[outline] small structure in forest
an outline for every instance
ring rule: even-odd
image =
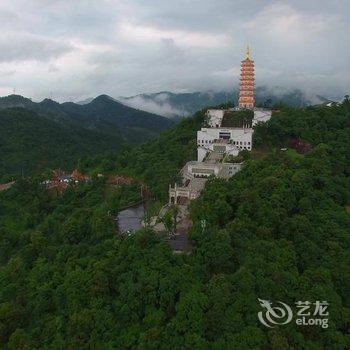
[[[12,181],[4,184],[0,184],[0,191],[3,191],[8,189],[12,187],[15,183],[15,181]]]

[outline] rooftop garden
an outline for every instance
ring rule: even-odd
[[[221,127],[242,127],[243,125],[247,125],[247,124],[251,126],[254,115],[254,110],[250,110],[246,109],[248,110],[234,111],[226,111],[223,118]]]

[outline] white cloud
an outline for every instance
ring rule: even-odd
[[[0,38],[0,62],[25,61],[29,61],[33,60],[38,61],[46,61],[57,58],[73,50],[73,48],[70,44],[63,41],[36,35],[12,32],[12,33],[6,32]]]
[[[282,3],[275,3],[264,8],[252,19],[247,22],[244,26],[252,33],[258,33],[261,35],[266,35],[275,40],[278,40],[279,44],[284,44],[289,45],[296,44],[300,45],[300,43],[324,32],[329,29],[330,25],[336,20],[336,16],[328,14],[316,14],[304,13],[294,8],[290,5]]]
[[[119,97],[118,100],[122,103],[126,105],[137,109],[141,109],[146,111],[167,117],[171,117],[184,115],[188,115],[190,113],[187,111],[172,107],[168,101],[168,96],[165,92],[161,94],[158,94],[155,98],[156,102],[142,97],[143,96],[135,96],[128,98]]]
[[[226,46],[230,43],[230,41],[226,34],[211,34],[193,31],[161,29],[161,28],[140,25],[129,22],[125,22],[120,25],[119,30],[120,35],[125,39],[143,43],[146,42],[155,42],[164,39],[171,39],[178,45],[190,47],[199,47],[212,48]]]
[[[0,39],[0,93],[11,93],[14,86],[21,93],[37,99],[46,97],[50,90],[59,101],[81,99],[103,93],[117,96],[169,90],[178,91],[227,89],[237,86],[240,62],[246,42],[251,43],[256,64],[256,77],[258,85],[297,87],[318,93],[330,92],[342,94],[349,90],[350,52],[350,42],[348,38],[350,26],[347,16],[350,10],[350,1],[339,0],[335,3],[323,0],[264,1],[202,0],[179,0],[175,2],[160,0],[59,0],[2,0],[0,4],[0,17],[3,35]]]

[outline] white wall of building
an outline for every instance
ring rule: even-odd
[[[208,178],[211,174],[217,176],[218,176],[219,173],[221,169],[221,167],[220,163],[215,163],[195,162],[189,162],[188,167],[188,173],[194,176],[208,176]]]
[[[226,139],[229,145],[232,145],[227,149],[232,152],[231,155],[236,155],[235,146],[238,151],[246,149],[247,150],[252,150],[252,142],[253,128],[201,128],[197,133],[198,160],[198,161],[202,161],[207,152],[213,150],[213,144],[215,144],[215,140]]]
[[[237,156],[240,150],[237,146],[232,143],[215,143],[215,142],[211,144],[213,152],[214,151],[221,152],[226,154],[227,155]]]
[[[221,173],[222,175],[222,177],[226,177],[229,178],[235,174],[239,171],[240,171],[243,164],[244,163],[222,163],[223,168]]]
[[[233,144],[240,145],[240,143],[237,144],[237,142],[244,141],[247,143],[245,144],[241,144],[247,146],[248,145],[247,141],[251,147],[252,143],[253,128],[201,128],[201,130],[197,132],[197,144],[203,146],[209,145],[211,143],[215,140],[222,139],[226,139],[232,142]]]
[[[190,178],[195,177],[208,177],[212,175],[225,178],[229,178],[239,171],[241,169],[242,163],[210,163],[195,161],[191,161],[186,164],[187,168],[186,167],[186,172]]]
[[[206,114],[207,114],[208,123],[210,127],[220,127],[221,125],[225,110],[221,109],[208,109]]]
[[[218,147],[223,148],[222,153],[224,153],[227,155],[237,156],[239,154],[240,148],[237,148],[239,147],[230,143],[225,144],[221,143],[217,143],[213,142],[213,143],[208,144],[204,147],[202,146],[198,146],[197,149],[197,160],[201,162],[203,161],[208,152],[213,152],[214,150],[220,153],[220,151],[218,151],[216,146],[220,146]]]
[[[203,161],[206,155],[209,151],[209,149],[208,148],[200,147],[198,145],[197,150],[197,160],[201,162]]]
[[[252,125],[254,126],[258,123],[261,122],[265,122],[269,120],[271,118],[272,112],[271,110],[254,110],[254,116]]]

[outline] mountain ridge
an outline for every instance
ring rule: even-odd
[[[124,134],[127,139],[130,138],[131,143],[140,143],[173,125],[173,122],[159,115],[127,106],[107,95],[99,95],[87,104],[82,105],[70,102],[59,103],[53,100],[47,98],[39,102],[33,102],[32,100],[20,95],[10,95],[5,97],[0,97],[0,109],[16,107],[23,107],[34,111],[41,115],[51,118],[61,123],[73,123],[89,129],[94,129],[108,134],[119,133]],[[134,131],[136,135],[131,134]]]
[[[200,91],[194,92],[176,93],[168,91],[164,91],[146,94],[142,94],[126,97],[118,97],[117,99],[126,105],[162,115],[171,118],[188,116],[205,107],[210,106],[215,106],[229,102],[237,105],[238,101],[238,90],[234,89],[230,91]],[[269,88],[265,86],[259,86],[255,88],[256,102],[258,106],[270,107],[277,104],[285,104],[292,107],[304,107],[312,103],[306,96],[304,92],[298,89]]]
[[[198,110],[208,106],[217,106],[229,102],[237,105],[238,101],[238,90],[234,89],[229,91],[200,91],[194,92],[176,93],[168,91],[162,91],[154,93],[147,93],[126,97],[118,97],[117,99],[123,103],[134,108],[138,108],[170,118],[175,118],[192,115]],[[256,105],[262,107],[271,107],[275,105],[286,105],[290,107],[304,107],[314,104],[320,104],[326,101],[330,102],[333,100],[340,102],[340,98],[330,98],[318,95],[312,96],[307,95],[304,91],[296,88],[292,89],[277,86],[272,88],[265,86],[259,86],[255,88]]]
[[[7,175],[19,176],[23,167],[31,174],[37,173],[48,168],[58,167],[71,168],[82,156],[94,155],[108,151],[118,151],[125,145],[139,144],[155,136],[160,132],[169,128],[174,122],[161,116],[138,110],[125,106],[106,95],[100,95],[88,104],[83,106],[70,102],[60,104],[50,99],[45,99],[38,103],[19,95],[12,95],[0,98],[0,121],[2,125],[0,132],[0,177]]]

